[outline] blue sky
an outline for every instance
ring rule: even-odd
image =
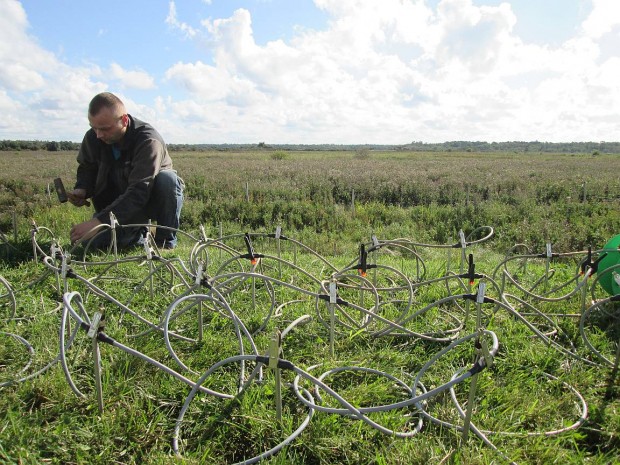
[[[91,2],[72,0],[1,0],[0,9],[0,108],[5,116],[0,125],[0,139],[80,140],[87,128],[86,109],[92,95],[105,89],[121,95],[130,113],[154,124],[169,143],[373,143],[400,144],[415,141],[483,140],[490,141],[522,140],[561,141],[617,140],[620,105],[620,2],[614,0],[190,0],[180,1],[146,0]]]

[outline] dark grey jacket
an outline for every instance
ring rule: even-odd
[[[148,201],[154,178],[162,170],[172,169],[172,162],[162,137],[152,126],[129,115],[130,122],[125,135],[120,143],[121,156],[119,160],[114,159],[112,146],[97,139],[95,131],[92,129],[86,132],[77,157],[78,165],[75,188],[86,189],[86,198],[92,198],[96,213],[94,217],[105,223],[110,224],[109,213],[113,213],[120,224],[131,224],[134,217],[143,210]]]

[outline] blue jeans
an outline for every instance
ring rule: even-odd
[[[131,220],[128,224],[147,224],[149,219],[166,228],[156,228],[155,241],[158,246],[166,248],[175,248],[178,240],[176,230],[179,229],[180,217],[184,198],[183,194],[184,188],[184,183],[174,170],[163,170],[158,173],[154,180],[149,200],[143,212]],[[117,245],[122,248],[130,247],[142,243],[145,232],[143,227],[126,227],[116,228]],[[101,249],[108,247],[111,241],[111,230],[106,230],[92,240],[90,247]]]

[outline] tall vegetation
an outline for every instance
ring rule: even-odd
[[[179,152],[174,154],[175,166],[187,184],[183,223],[190,230],[202,225],[212,228],[272,230],[279,225],[285,230],[326,237],[329,244],[364,241],[372,235],[403,236],[434,242],[456,241],[460,230],[468,231],[484,225],[494,227],[497,233],[493,243],[498,250],[505,250],[516,243],[524,243],[538,251],[549,243],[562,252],[601,246],[620,230],[620,179],[617,175],[620,155],[505,153],[363,151],[339,152],[290,152],[262,150],[231,152]],[[75,152],[23,152],[18,155],[0,152],[4,169],[0,174],[0,226],[4,231],[11,226],[13,211],[22,219],[30,217],[37,206],[48,205],[46,190],[54,177],[62,177],[70,188],[75,175]]]

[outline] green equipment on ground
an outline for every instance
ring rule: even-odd
[[[606,243],[602,252],[603,256],[598,264],[599,281],[604,290],[611,295],[620,295],[620,233],[612,238]],[[608,272],[604,271],[612,267],[616,267]]]

